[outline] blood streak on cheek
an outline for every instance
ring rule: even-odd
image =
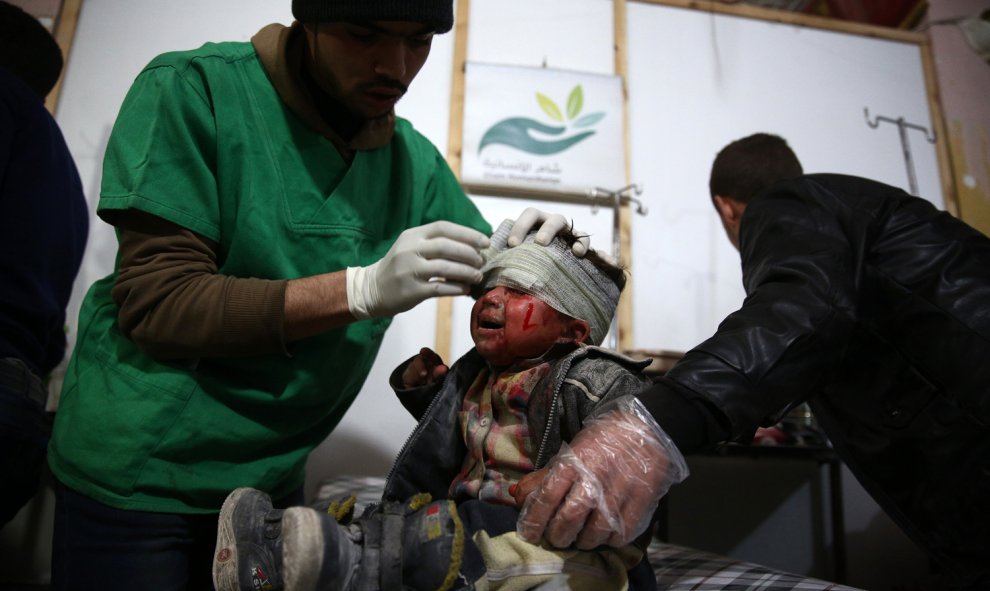
[[[538,326],[539,325],[530,323],[534,309],[534,304],[530,303],[523,323],[522,330],[529,330]]]

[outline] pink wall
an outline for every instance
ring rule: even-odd
[[[970,47],[958,26],[954,24],[938,24],[943,21],[978,15],[989,7],[986,0],[929,0],[928,21],[932,24],[928,31],[931,37],[933,54],[947,131],[954,179],[959,199],[960,218],[990,236],[990,63],[984,60]]]

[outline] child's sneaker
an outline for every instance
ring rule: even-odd
[[[343,591],[358,589],[426,589],[443,591],[453,588],[458,579],[464,548],[464,531],[454,503],[450,501],[429,502],[428,497],[415,497],[406,503],[386,502],[347,526],[341,526],[330,516],[305,507],[296,507],[286,510],[283,517],[283,574],[287,591],[315,591],[319,589],[336,589]]]
[[[346,591],[350,586],[361,560],[362,553],[359,539],[353,539],[354,534],[360,535],[356,526],[345,527],[340,525],[331,516],[308,507],[289,507],[283,515],[283,570],[286,589],[292,591],[315,591],[319,589],[332,589]]]
[[[213,580],[216,591],[278,591],[282,590],[282,547],[281,526],[282,510],[275,510],[268,495],[255,489],[239,488],[230,493],[223,504],[219,519],[217,541],[213,564]]]

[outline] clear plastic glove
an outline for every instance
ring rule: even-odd
[[[649,525],[661,498],[672,485],[682,481],[689,473],[684,457],[637,398],[624,396],[607,405],[588,421],[569,446],[565,444],[544,470],[532,473],[522,480],[512,492],[522,508],[517,524],[517,533],[530,543],[538,543],[542,537],[554,547],[588,550],[601,545],[621,547],[635,540]]]
[[[419,354],[412,359],[403,371],[402,378],[404,388],[413,388],[425,386],[442,380],[448,371],[448,367],[443,362],[442,358],[430,348],[425,347],[420,350]]]
[[[551,214],[531,207],[524,210],[512,227],[507,243],[510,247],[520,245],[527,235],[536,224],[541,224],[535,239],[536,243],[545,246],[563,229],[570,228],[571,224],[565,217],[559,214]],[[590,237],[575,230],[574,234],[579,237],[572,246],[572,251],[576,257],[583,257],[590,248]]]
[[[382,259],[366,267],[348,267],[346,273],[348,308],[356,319],[389,316],[408,310],[428,298],[467,294],[470,286],[479,282],[483,276],[479,270],[484,262],[479,250],[488,246],[489,238],[474,229],[444,221],[440,221],[404,230]]]

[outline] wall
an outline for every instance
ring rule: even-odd
[[[712,334],[719,322],[742,302],[743,294],[738,255],[725,237],[708,196],[708,178],[714,154],[730,141],[762,130],[784,136],[800,158],[806,172],[835,172],[865,176],[908,189],[908,178],[896,125],[883,124],[874,129],[868,125],[863,110],[932,128],[919,47],[911,44],[672,7],[633,2],[629,4],[629,92],[633,180],[642,183],[651,215],[633,218],[634,276],[638,282],[634,296],[635,348],[687,350]],[[921,195],[940,205],[943,199],[934,147],[918,132],[908,134]],[[648,269],[655,289],[644,288],[642,269]]]
[[[990,236],[990,99],[990,63],[979,56],[968,44],[961,30],[954,22],[961,18],[977,16],[990,7],[984,0],[929,0],[928,22],[932,23],[929,32],[932,42],[936,70],[946,123],[952,160],[952,168],[959,197],[961,219]]]

